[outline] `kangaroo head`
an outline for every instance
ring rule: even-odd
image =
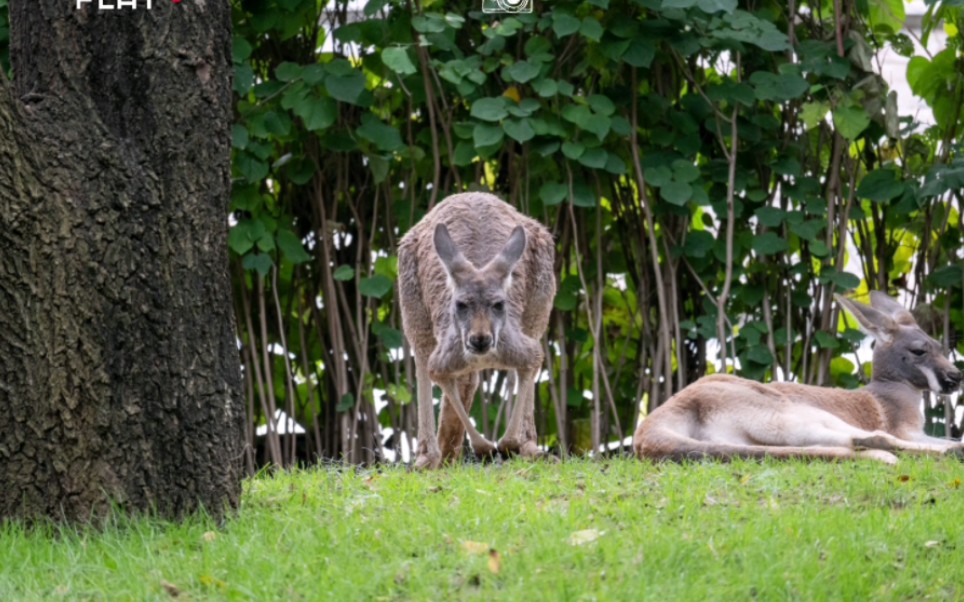
[[[879,291],[871,291],[871,305],[866,305],[835,295],[839,303],[855,317],[862,330],[875,338],[873,362],[873,380],[904,382],[920,390],[930,390],[936,393],[951,393],[960,387],[962,374],[947,358],[940,343],[929,336],[918,326],[913,316],[896,301]]]
[[[526,233],[522,226],[516,227],[499,253],[482,268],[476,268],[460,251],[450,236],[447,227],[442,223],[435,228],[434,239],[435,250],[448,276],[448,284],[451,295],[451,313],[452,323],[466,352],[476,355],[483,355],[498,348],[501,334],[508,320],[508,291],[511,285],[512,270],[521,257],[526,247]]]

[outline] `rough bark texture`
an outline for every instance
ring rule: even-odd
[[[203,506],[214,515],[237,503],[240,492],[243,407],[226,249],[226,219],[230,188],[230,3],[223,0],[199,0],[177,4],[155,0],[153,9],[100,11],[88,5],[78,11],[69,0],[11,0],[13,83],[0,79],[0,481],[0,518],[45,516],[83,520],[103,514],[113,505],[175,517]]]

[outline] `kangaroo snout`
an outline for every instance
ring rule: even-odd
[[[954,367],[950,367],[947,371],[943,372],[940,376],[940,383],[945,393],[951,393],[958,390],[960,387],[962,379],[962,373]]]
[[[471,334],[468,338],[468,347],[471,352],[479,354],[483,354],[489,351],[492,346],[492,337],[487,334]]]

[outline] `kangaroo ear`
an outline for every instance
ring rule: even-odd
[[[894,320],[900,324],[911,326],[916,326],[917,324],[912,314],[893,298],[880,291],[871,291],[870,295],[872,307],[891,316]]]
[[[884,343],[889,343],[899,327],[898,322],[888,314],[875,308],[835,294],[834,296],[840,305],[851,313],[856,319],[861,330],[871,336]]]
[[[513,269],[525,251],[527,244],[527,238],[525,230],[523,226],[519,225],[514,228],[510,236],[502,249],[497,256],[493,258],[485,268],[485,270],[496,274],[501,280],[506,281],[511,275]]]
[[[441,223],[436,226],[433,240],[435,250],[443,266],[450,278],[458,282],[475,269],[459,250],[452,239],[445,224]]]

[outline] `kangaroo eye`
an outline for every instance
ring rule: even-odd
[[[925,355],[926,351],[923,349],[911,349],[911,352],[916,356],[921,356]]]
[[[496,312],[500,312],[504,311],[504,302],[499,301],[492,304],[492,309]]]
[[[457,301],[455,305],[457,311],[459,312],[463,312],[467,311],[468,307],[469,306],[465,303],[461,301]]]

